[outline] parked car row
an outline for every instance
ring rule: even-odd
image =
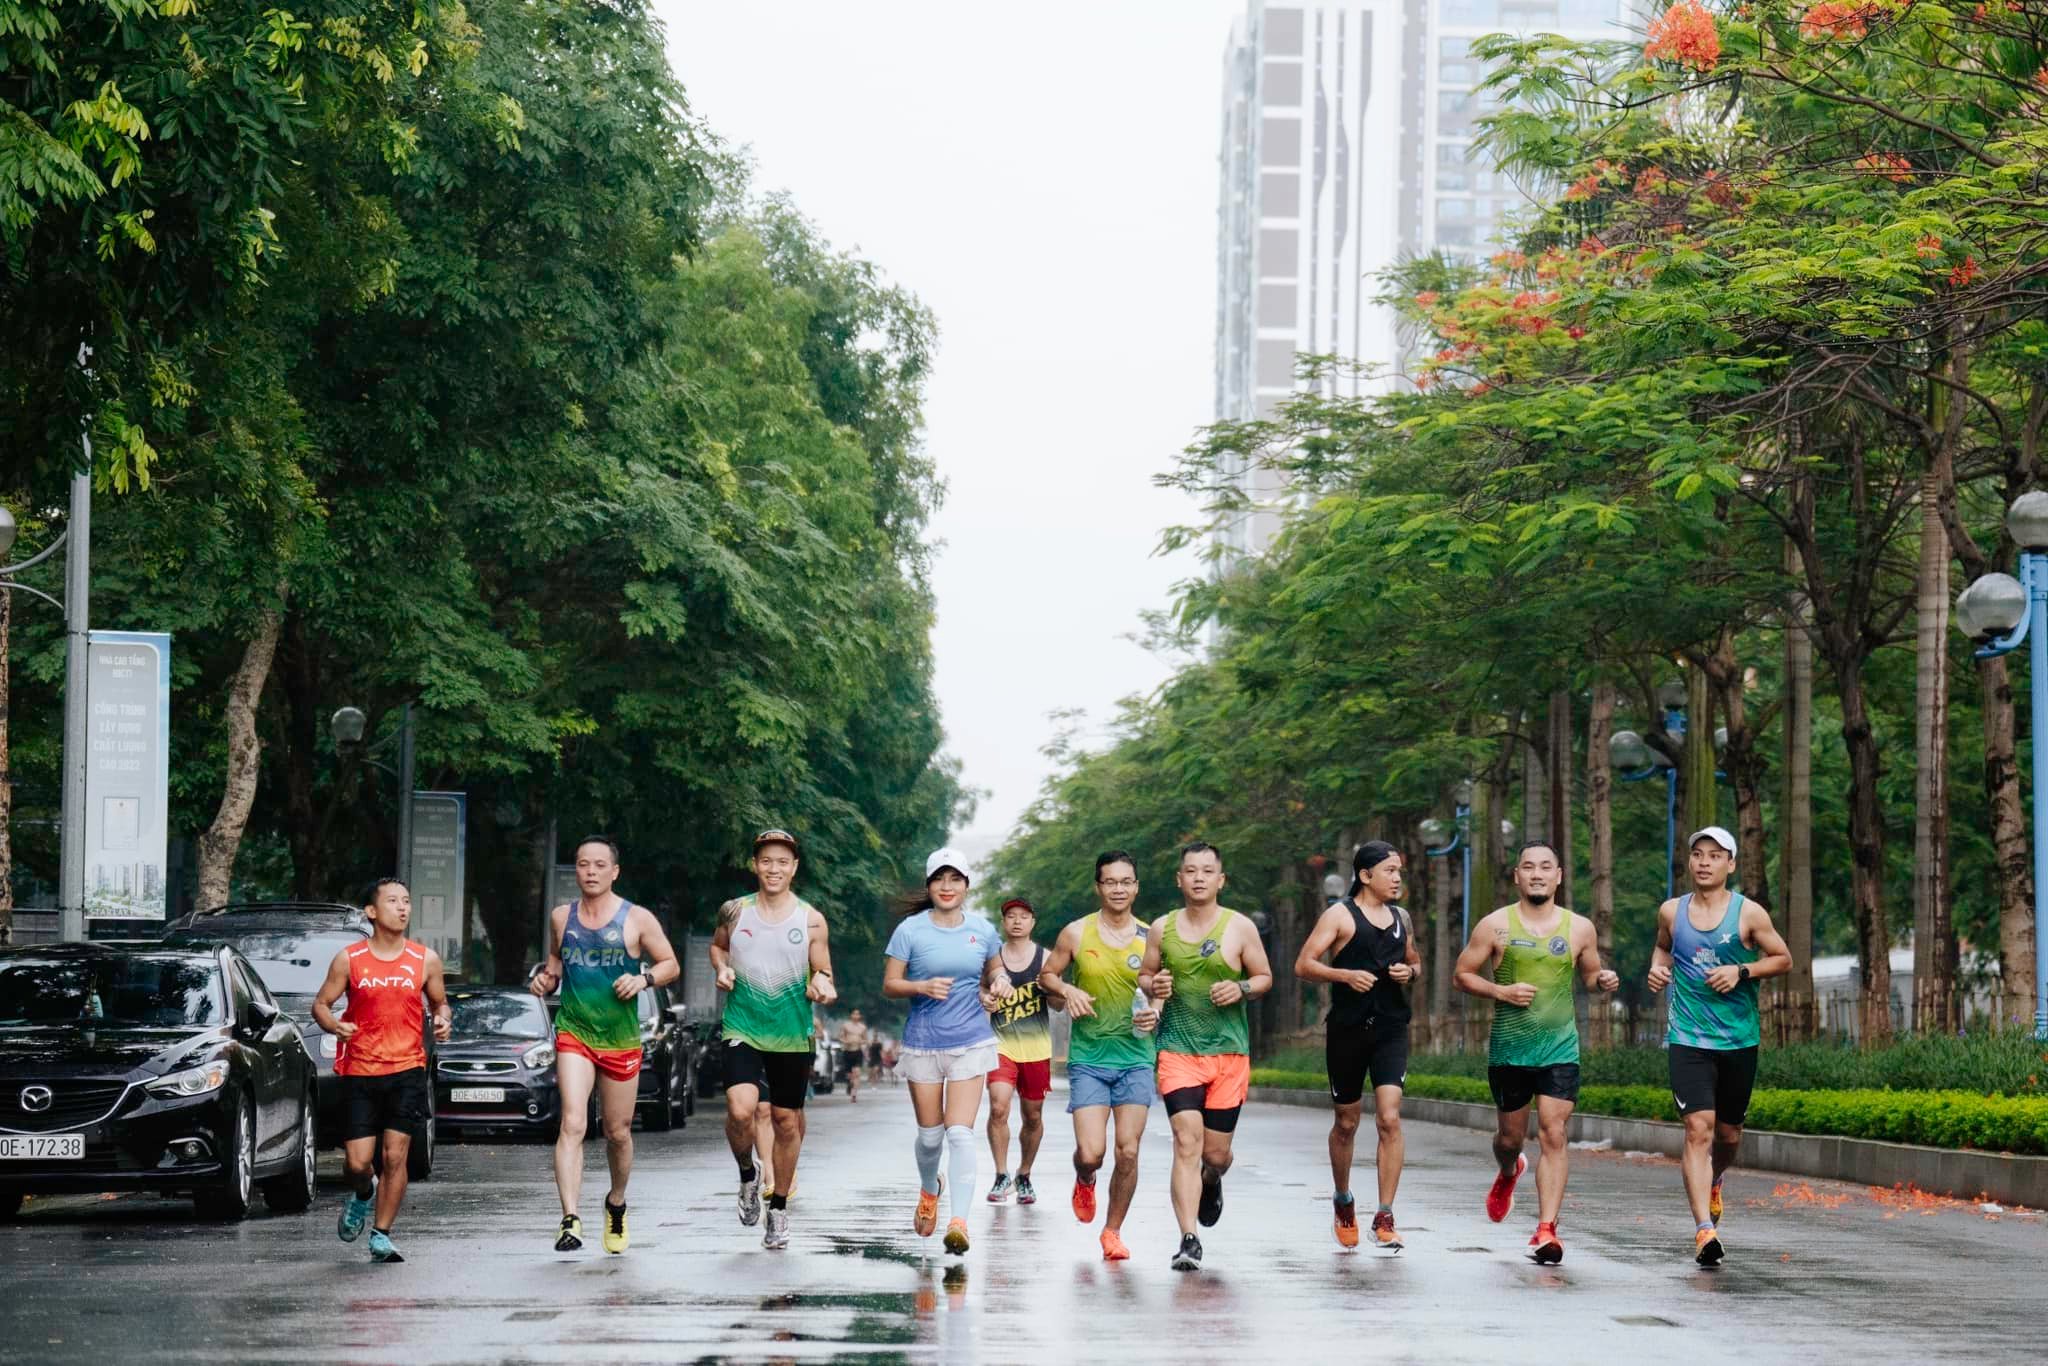
[[[141,1190],[191,1196],[204,1216],[232,1220],[247,1214],[258,1191],[273,1210],[304,1210],[314,1201],[317,1150],[340,1144],[340,1088],[334,1083],[335,1040],[312,1021],[311,1004],[336,954],[371,933],[361,909],[335,903],[251,903],[179,917],[159,942],[125,941],[0,950],[0,1217],[10,1217],[28,1194]],[[522,989],[450,986],[454,1033],[446,1044],[425,1038],[436,1103],[425,1142],[413,1143],[408,1171],[415,1181],[431,1177],[436,1134],[505,1133],[552,1141],[561,1121],[551,1005]],[[639,995],[643,1056],[637,1112],[645,1128],[664,1131],[685,1125],[716,1063],[715,1021],[699,1025],[667,986]]]

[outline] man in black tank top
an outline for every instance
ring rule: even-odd
[[[1376,1164],[1380,1205],[1372,1223],[1375,1246],[1392,1252],[1402,1249],[1392,1210],[1404,1155],[1400,1109],[1408,1057],[1410,1009],[1406,986],[1418,977],[1420,960],[1408,914],[1394,903],[1401,893],[1404,858],[1391,844],[1376,840],[1360,846],[1354,856],[1354,877],[1348,897],[1327,907],[1299,953],[1294,969],[1299,980],[1331,983],[1332,1002],[1327,1022],[1326,1062],[1335,1114],[1328,1145],[1334,1182],[1334,1233],[1341,1247],[1355,1248],[1359,1238],[1350,1175],[1366,1080],[1372,1082],[1377,1126]]]
[[[986,1199],[991,1203],[1033,1204],[1037,1199],[1030,1175],[1043,1137],[1043,1107],[1051,1082],[1051,1045],[1048,1010],[1054,1003],[1040,981],[1046,951],[1034,942],[1035,908],[1020,896],[1006,901],[1001,908],[1002,947],[1000,951],[1003,969],[1017,990],[990,1018],[999,1045],[997,1065],[987,1076],[989,1105],[987,1135],[996,1168],[995,1181]],[[1008,1156],[1013,1101],[1021,1108],[1020,1159],[1014,1183],[1009,1175]]]

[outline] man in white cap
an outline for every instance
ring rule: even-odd
[[[1701,1266],[1716,1266],[1726,1254],[1718,1235],[1724,1174],[1736,1157],[1757,1072],[1760,1031],[1757,980],[1790,972],[1792,958],[1763,906],[1728,887],[1737,859],[1737,841],[1724,827],[1708,826],[1691,835],[1688,862],[1692,892],[1662,903],[1648,982],[1651,991],[1673,988],[1668,1014],[1667,1043],[1672,1093],[1686,1130],[1681,1174],[1696,1223],[1694,1256]]]
[[[916,1159],[921,1185],[912,1225],[921,1238],[933,1235],[939,1213],[942,1157],[946,1160],[952,1212],[944,1240],[947,1251],[958,1256],[969,1249],[968,1223],[976,1177],[974,1126],[981,1106],[986,1076],[997,1065],[998,1049],[989,1017],[1013,991],[1000,967],[1001,936],[986,918],[965,910],[971,872],[964,854],[945,847],[929,855],[924,887],[898,903],[902,917],[886,945],[884,997],[910,1000],[898,1071],[908,1083],[917,1124]]]

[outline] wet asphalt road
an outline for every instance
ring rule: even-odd
[[[1982,1360],[2031,1358],[2048,1261],[2048,1220],[1744,1171],[1729,1178],[1724,1228],[1732,1259],[1716,1273],[1696,1269],[1674,1163],[1579,1151],[1562,1222],[1565,1264],[1541,1269],[1523,1259],[1534,1218],[1532,1180],[1507,1224],[1489,1224],[1480,1205],[1490,1173],[1485,1134],[1413,1124],[1399,1209],[1409,1251],[1341,1253],[1329,1233],[1324,1111],[1255,1103],[1240,1126],[1224,1221],[1206,1237],[1207,1267],[1191,1276],[1167,1268],[1176,1237],[1165,1194],[1169,1143],[1160,1110],[1148,1126],[1127,1264],[1102,1264],[1093,1231],[1072,1219],[1064,1093],[1052,1097],[1036,1207],[976,1205],[971,1253],[955,1260],[913,1236],[912,1124],[904,1089],[815,1100],[787,1252],[768,1253],[733,1214],[734,1169],[707,1101],[683,1133],[638,1136],[630,1253],[607,1257],[596,1243],[602,1145],[590,1144],[586,1251],[559,1257],[550,1247],[557,1216],[545,1149],[495,1144],[444,1147],[435,1180],[414,1188],[396,1234],[408,1262],[378,1267],[331,1231],[342,1191],[329,1179],[311,1215],[258,1215],[235,1227],[195,1224],[185,1202],[70,1197],[32,1202],[0,1235],[8,1281],[0,1359],[12,1362],[304,1361],[387,1362],[821,1360],[1066,1361],[1629,1361],[1679,1353],[1686,1361]],[[1364,1205],[1373,1186],[1368,1158],[1354,1183]]]

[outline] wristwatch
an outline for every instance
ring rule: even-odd
[[[1751,976],[1748,964],[1738,965],[1738,981],[1749,981]]]

